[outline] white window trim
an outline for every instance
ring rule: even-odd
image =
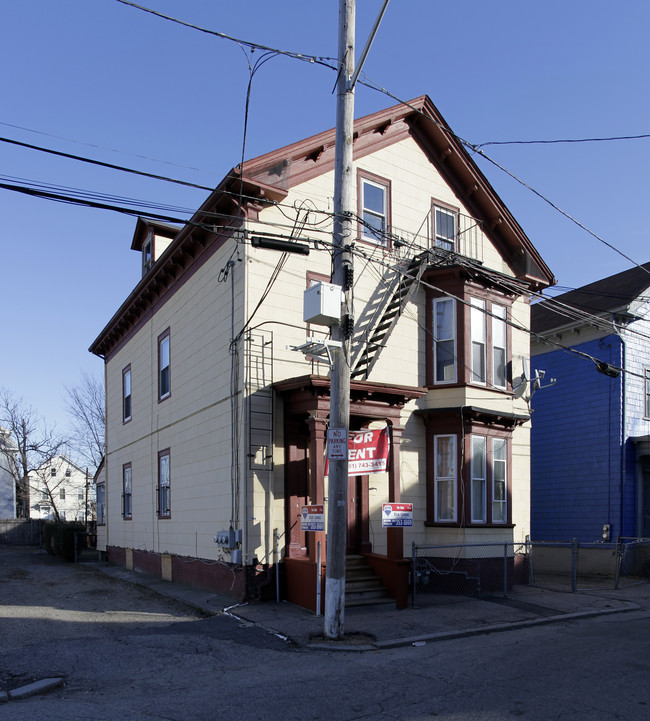
[[[388,186],[379,182],[370,179],[361,175],[361,215],[362,219],[366,213],[372,216],[383,220],[383,233],[388,233],[388,201],[389,195],[388,190]],[[366,184],[370,185],[381,190],[383,198],[383,213],[378,213],[377,211],[367,208],[365,204],[365,188]],[[362,223],[361,235],[364,241],[384,246],[388,244],[386,236],[378,239],[369,227]]]
[[[433,327],[433,384],[437,385],[452,384],[457,383],[457,331],[456,308],[456,303],[454,299],[446,297],[434,298],[432,303],[433,319],[432,323]],[[446,380],[438,380],[437,375],[437,361],[438,341],[453,340],[453,378]],[[453,315],[452,322],[453,335],[452,338],[442,339],[437,339],[436,334],[437,328],[436,317],[437,304],[443,302],[450,302],[452,305],[452,311]]]
[[[470,380],[472,384],[487,386],[487,329],[486,300],[471,296],[470,301]],[[476,372],[474,360],[474,344],[481,344],[482,348],[483,370],[484,376],[483,380],[475,378]],[[481,328],[477,327],[477,318],[481,318]],[[482,339],[478,338],[478,330],[482,330]]]
[[[492,498],[491,517],[492,524],[506,524],[508,517],[508,443],[507,439],[494,437],[491,440],[491,457],[492,463],[491,494]],[[504,491],[504,498],[501,502],[495,498],[495,479],[496,475],[495,470],[497,463],[503,463]],[[495,448],[497,442],[503,443],[505,451],[505,458],[501,459],[496,459]],[[494,508],[495,504],[499,504],[503,505],[503,520],[495,520],[494,513]]]
[[[470,473],[471,523],[485,524],[487,521],[487,459],[487,437],[478,435],[470,435],[471,458],[470,465],[471,469]],[[481,487],[482,515],[478,516],[476,509],[476,505],[475,482],[481,482]],[[474,453],[475,441],[483,444],[483,461],[480,468]]]
[[[458,485],[457,452],[457,436],[454,434],[438,434],[434,436],[434,514],[435,522],[442,523],[456,523],[457,519],[457,489]],[[453,470],[452,476],[438,476],[438,440],[442,438],[446,438],[450,440],[452,446]],[[451,483],[453,494],[453,509],[452,518],[440,518],[438,499],[438,489],[439,483]]]
[[[456,251],[458,243],[458,212],[450,208],[435,202],[433,208],[433,245],[444,250]],[[437,212],[438,211],[454,218],[454,229],[453,238],[451,241],[445,236],[440,235],[438,231]],[[451,248],[446,247],[451,242]]]
[[[491,303],[491,328],[492,332],[491,335],[492,345],[491,349],[492,365],[491,373],[493,386],[499,388],[503,389],[507,388],[507,366],[508,360],[507,351],[508,347],[507,324],[507,308],[501,304]],[[496,359],[496,350],[503,349],[504,359],[504,376],[503,383],[497,382],[496,373],[497,364]],[[504,346],[498,345],[495,340],[500,323],[502,326],[504,341]]]

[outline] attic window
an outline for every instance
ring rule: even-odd
[[[144,276],[149,271],[153,264],[153,231],[150,231],[142,245],[142,275]]]

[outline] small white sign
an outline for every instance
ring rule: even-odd
[[[307,506],[302,506],[301,515],[301,531],[325,531],[324,510],[324,505],[309,505]]]
[[[382,503],[382,527],[413,527],[413,503]]]
[[[330,460],[344,460],[347,458],[348,450],[348,434],[346,429],[334,429],[330,428],[327,432],[327,458]]]

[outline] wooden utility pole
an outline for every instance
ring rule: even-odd
[[[353,223],[352,225],[354,87],[351,82],[355,63],[355,0],[339,0],[339,20],[337,101],[335,149],[334,219],[333,243],[334,247],[332,283],[346,289],[346,266],[351,268],[352,258],[347,246],[352,242]],[[341,460],[330,460],[329,469],[326,582],[324,626],[324,637],[337,640],[343,636],[348,502],[348,457]],[[333,340],[342,342],[341,348],[334,348],[330,401],[330,429],[349,429],[350,375],[349,340],[348,333],[350,323],[346,323],[349,315],[349,290],[346,290],[343,322],[332,329]]]

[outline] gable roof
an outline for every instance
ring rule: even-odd
[[[533,332],[541,333],[571,324],[572,320],[561,310],[558,304],[568,305],[580,311],[596,315],[628,312],[631,305],[639,300],[644,300],[641,296],[646,295],[645,300],[650,300],[650,294],[646,293],[650,287],[650,262],[644,264],[591,283],[557,296],[552,299],[534,304],[531,308],[531,328]]]
[[[235,228],[241,223],[242,216],[254,216],[266,206],[284,200],[292,187],[334,169],[335,128],[324,132],[247,161],[231,170],[177,235],[149,272],[139,283],[91,346],[89,351],[104,357],[118,348],[143,324],[154,305],[160,302],[171,290],[189,279],[199,263],[203,262],[229,238],[228,226]],[[482,222],[484,231],[498,250],[516,277],[533,288],[539,289],[555,283],[552,273],[519,225],[427,95],[358,119],[354,124],[354,161],[408,137],[412,137],[473,217]],[[141,225],[137,233],[138,239],[145,230]]]

